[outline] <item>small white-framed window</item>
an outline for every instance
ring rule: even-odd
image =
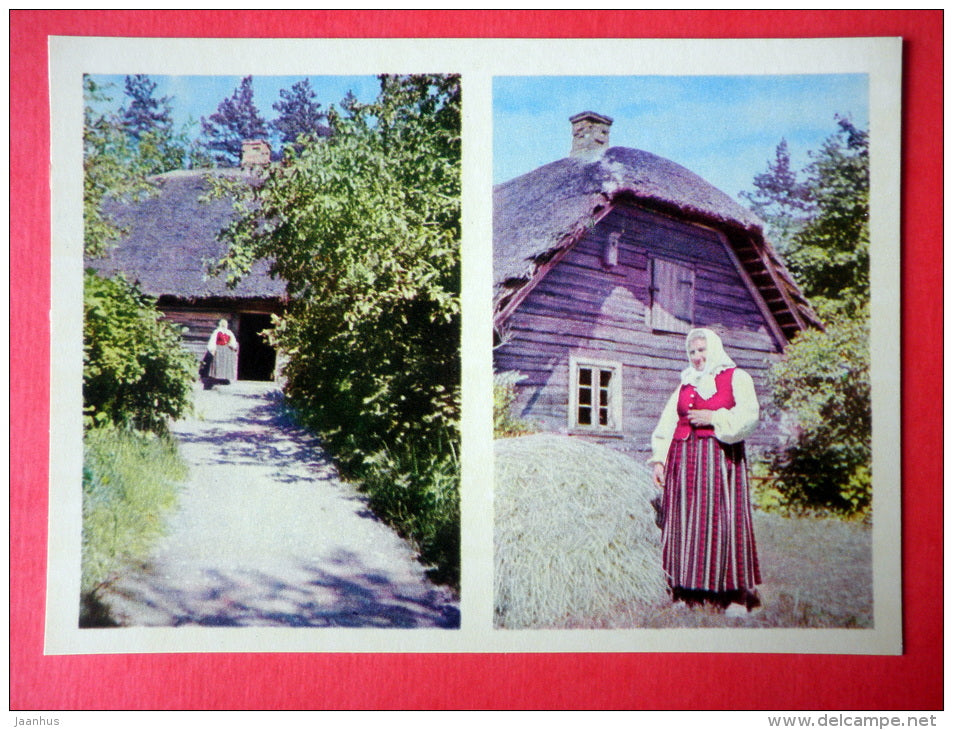
[[[652,258],[651,263],[651,284],[650,288],[651,304],[648,310],[648,325],[655,331],[686,333],[692,328],[694,320],[695,278],[693,266],[658,258]]]
[[[570,356],[569,428],[575,431],[622,432],[622,363],[615,361],[601,360]]]

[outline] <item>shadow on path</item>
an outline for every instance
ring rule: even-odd
[[[158,626],[198,625],[203,626],[279,626],[381,628],[459,628],[460,615],[457,607],[448,603],[446,595],[438,589],[396,582],[388,575],[362,564],[356,555],[343,552],[320,564],[301,564],[292,568],[258,569],[207,569],[192,575],[180,576],[175,587],[169,587],[167,579],[145,572],[114,590],[114,610],[126,604],[136,604],[139,615],[137,625]]]
[[[316,439],[287,419],[279,394],[266,384],[238,383],[226,390],[196,391],[196,416],[176,423],[173,430],[189,468],[189,481],[183,485],[179,508],[169,521],[169,531],[147,564],[116,580],[100,597],[111,618],[120,626],[279,626],[393,628],[459,628],[458,600],[449,589],[431,583],[408,545],[368,509],[365,497],[340,479],[333,464]]]

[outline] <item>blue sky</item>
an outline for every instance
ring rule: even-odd
[[[808,162],[807,150],[816,150],[837,128],[834,114],[849,116],[862,129],[869,126],[867,76],[862,74],[839,75],[643,77],[497,77],[493,81],[494,183],[502,182],[568,155],[570,144],[570,116],[588,109],[614,118],[609,145],[634,147],[668,158],[695,172],[735,199],[741,190],[750,190],[754,175],[764,171],[782,137],[787,140],[794,164],[799,168]]]
[[[156,84],[155,97],[171,96],[174,119],[177,127],[184,125],[190,117],[196,122],[192,130],[193,136],[200,133],[200,119],[215,113],[220,102],[233,94],[242,81],[243,76],[174,76],[148,75]],[[350,90],[360,101],[369,102],[376,98],[379,88],[379,82],[375,76],[252,76],[255,103],[262,117],[269,121],[277,115],[272,106],[280,97],[280,89],[290,89],[293,84],[305,78],[309,79],[316,94],[316,100],[324,110],[333,105],[339,108],[341,101]],[[128,98],[124,93],[124,75],[93,75],[93,79],[99,83],[109,83],[113,85],[108,91],[115,109],[128,102]]]
[[[795,165],[799,168],[808,162],[807,151],[817,149],[836,129],[835,114],[848,115],[859,127],[868,127],[867,76],[862,74],[831,75],[663,76],[496,77],[493,81],[493,129],[494,183],[502,182],[568,155],[570,140],[569,116],[588,109],[612,117],[611,145],[641,148],[684,165],[731,196],[750,189],[753,176],[765,170],[781,138],[787,139]],[[219,103],[239,86],[242,76],[152,76],[158,96],[171,96],[176,125],[182,126],[190,117],[196,122],[192,134],[199,134],[198,120],[215,112]],[[323,108],[338,104],[350,90],[363,102],[375,99],[380,85],[375,76],[308,76]],[[305,76],[253,76],[256,105],[264,118],[272,120],[280,89],[287,89]],[[122,75],[93,77],[100,83],[112,83],[110,91],[115,109],[125,102]]]

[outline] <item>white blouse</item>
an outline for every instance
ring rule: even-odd
[[[229,336],[228,347],[235,351],[238,351],[238,342],[233,332],[227,328],[224,329],[216,328],[209,337],[207,344],[207,351],[214,356],[216,354],[217,346],[216,340],[219,332],[223,332]]]
[[[755,430],[759,420],[760,410],[751,375],[737,367],[732,374],[732,387],[735,403],[734,408],[713,410],[712,425],[717,439],[728,444],[741,442]],[[677,405],[681,386],[679,386],[668,400],[663,410],[659,421],[651,437],[651,456],[647,463],[665,463],[670,445],[678,422]]]

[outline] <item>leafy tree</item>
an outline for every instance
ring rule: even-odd
[[[814,208],[810,187],[799,179],[798,173],[791,168],[791,159],[787,141],[783,138],[776,148],[774,161],[769,161],[767,171],[755,176],[753,183],[754,192],[740,192],[740,196],[748,200],[753,211],[767,223],[767,237],[773,241],[781,252],[785,251],[792,237],[803,228]]]
[[[224,264],[239,276],[256,259],[270,259],[274,273],[286,280],[292,301],[274,336],[289,359],[284,369],[287,396],[334,451],[345,469],[364,478],[377,464],[401,471],[386,480],[391,494],[377,502],[385,517],[412,533],[426,555],[457,570],[459,506],[456,475],[456,456],[459,439],[460,343],[460,90],[458,76],[380,76],[381,90],[375,102],[364,104],[351,97],[328,113],[335,135],[287,155],[284,164],[271,168],[259,187],[246,189],[245,212],[222,236],[231,246]],[[429,528],[416,526],[422,515]]]
[[[121,276],[105,279],[88,270],[84,277],[84,330],[83,375],[84,419],[87,426],[116,425],[163,433],[168,418],[178,417],[189,407],[195,366],[194,358],[182,347],[180,330],[163,318],[152,302]]]
[[[128,136],[124,131],[120,119],[114,115],[96,111],[111,100],[106,90],[87,75],[84,79],[84,127],[83,132],[84,164],[84,254],[89,257],[101,257],[111,243],[122,235],[122,231],[103,209],[103,202],[108,198],[118,201],[131,202],[153,192],[154,186],[147,178],[148,171],[142,164]]]
[[[770,379],[776,406],[786,410],[795,417],[793,447],[776,454],[772,466],[776,476],[775,487],[780,493],[785,506],[795,508],[823,508],[845,516],[864,515],[871,503],[871,424],[869,326],[867,319],[842,317],[828,325],[825,331],[811,330],[801,333],[787,350],[787,357],[772,368]]]
[[[267,137],[267,125],[255,105],[252,82],[252,76],[246,76],[230,97],[223,100],[219,105],[216,112],[207,118],[203,117],[201,121],[203,140],[202,144],[207,154],[218,164],[224,166],[237,165],[240,161],[243,140]]]
[[[174,326],[162,320],[154,305],[123,278],[104,279],[89,271],[84,275],[84,409],[86,425],[121,424],[148,430],[163,430],[167,417],[179,415],[188,404],[191,391],[193,359],[181,346],[181,338]],[[153,193],[156,188],[147,178],[148,169],[135,149],[118,116],[94,111],[110,101],[104,89],[88,76],[84,78],[84,256],[98,259],[124,232],[103,210],[105,200],[129,203]]]
[[[812,154],[812,163],[807,167],[808,184],[817,210],[809,221],[794,237],[786,255],[787,263],[808,297],[855,309],[869,300],[869,153],[868,132],[857,129],[848,119],[838,117],[839,131],[826,140],[821,150]]]
[[[770,378],[774,404],[794,418],[791,442],[775,455],[770,465],[776,498],[787,509],[825,509],[844,516],[865,516],[871,504],[871,427],[869,327],[869,181],[868,135],[844,118],[837,118],[839,130],[825,141],[821,149],[811,153],[811,162],[804,172],[807,195],[813,208],[788,241],[786,259],[790,270],[824,322],[826,329],[802,332],[786,347],[784,360],[773,367]]]
[[[308,78],[293,84],[290,90],[280,89],[280,100],[272,106],[280,115],[270,123],[272,128],[278,135],[284,146],[296,144],[301,136],[315,138],[326,135],[328,130],[321,122],[327,118],[327,114],[320,110],[321,105],[315,102],[316,96]]]
[[[515,386],[523,376],[517,371],[506,371],[494,374],[493,393],[493,431],[495,439],[506,438],[524,435],[538,431],[538,425],[514,416],[513,410],[517,397]]]

